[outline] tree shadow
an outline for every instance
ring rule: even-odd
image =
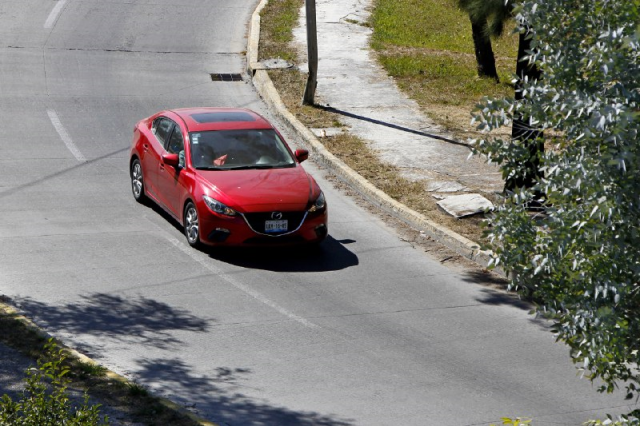
[[[237,391],[242,388],[247,376],[252,371],[245,369],[216,368],[208,376],[195,376],[186,364],[180,360],[155,359],[140,361],[141,369],[135,374],[141,384],[149,385],[152,389],[166,394],[166,396],[202,417],[220,424],[255,426],[261,425],[298,426],[351,426],[354,422],[331,415],[324,415],[316,412],[296,411],[283,407],[274,406],[267,401],[254,399]]]
[[[131,341],[164,349],[175,347],[182,342],[171,335],[170,331],[181,330],[196,332],[206,332],[211,321],[195,317],[185,310],[175,308],[167,304],[143,297],[134,299],[100,293],[82,297],[83,301],[70,303],[63,306],[50,306],[30,298],[26,298],[16,302],[28,317],[35,319],[41,327],[76,334],[86,334],[124,341]]]
[[[358,265],[360,260],[355,254],[346,248],[344,244],[351,244],[354,240],[337,240],[329,235],[320,246],[284,247],[232,248],[208,249],[207,252],[210,257],[223,262],[246,268],[267,270],[277,272],[314,272],[335,271]]]
[[[527,311],[531,311],[534,306],[529,302],[520,298],[515,292],[508,292],[505,290],[497,290],[485,288],[481,290],[483,297],[476,299],[480,302],[484,304],[497,306],[504,305],[508,305]]]
[[[483,286],[481,290],[483,296],[477,299],[479,302],[490,305],[508,305],[516,307],[523,310],[530,311],[533,307],[530,301],[523,299],[514,291],[507,290],[509,281],[503,277],[488,271],[473,270],[467,272],[462,276],[462,280],[471,284]]]
[[[472,271],[466,273],[462,279],[467,282],[484,286],[481,290],[482,296],[476,299],[481,303],[496,306],[511,306],[525,311],[531,314],[528,321],[547,331],[550,331],[551,325],[550,320],[541,315],[536,313],[532,313],[535,307],[535,303],[531,300],[522,297],[516,292],[507,289],[509,283],[507,279],[501,276],[485,271]]]

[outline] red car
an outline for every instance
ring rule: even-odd
[[[148,197],[183,224],[185,235],[190,246],[207,245],[242,245],[320,243],[327,235],[327,207],[324,195],[316,182],[300,165],[308,156],[308,150],[299,149],[293,152],[276,129],[264,118],[251,110],[223,108],[189,108],[163,111],[140,121],[135,125],[130,160],[130,172],[133,194],[136,200],[142,202]]]

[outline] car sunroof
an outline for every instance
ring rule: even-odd
[[[254,117],[247,113],[243,112],[210,112],[206,113],[191,114],[191,118],[201,124],[205,123],[228,122],[250,122],[255,121]]]

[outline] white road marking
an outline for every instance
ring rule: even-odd
[[[61,122],[55,111],[51,110],[47,110],[47,113],[54,127],[58,134],[69,150],[74,156],[78,161],[85,162],[86,159],[79,150],[77,146],[76,146]]]
[[[162,236],[166,239],[173,245],[205,268],[233,286],[262,303],[270,307],[281,314],[307,327],[316,329],[321,327],[301,317],[290,312],[251,288],[232,277],[226,274],[212,264],[210,259],[204,257],[204,255],[169,235],[151,220],[147,218],[150,222],[160,229]]]
[[[58,16],[64,7],[66,3],[67,0],[59,0],[54,7],[50,13],[46,21],[45,22],[44,27],[45,29],[49,29],[53,28],[53,26],[58,17]]]

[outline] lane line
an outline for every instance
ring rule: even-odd
[[[168,234],[155,223],[148,218],[145,218],[160,230],[162,236],[174,246],[211,272],[238,289],[260,302],[270,307],[281,314],[309,328],[316,329],[321,327],[287,310],[241,282],[212,265],[211,260],[203,257],[200,253]]]
[[[66,3],[67,0],[59,0],[53,8],[44,24],[44,28],[47,29],[51,29],[55,23],[56,19],[57,21],[58,16],[64,7]]]
[[[77,160],[81,162],[86,162],[86,159],[75,144],[62,124],[58,116],[54,110],[47,110],[47,113],[55,129],[64,143]]]

